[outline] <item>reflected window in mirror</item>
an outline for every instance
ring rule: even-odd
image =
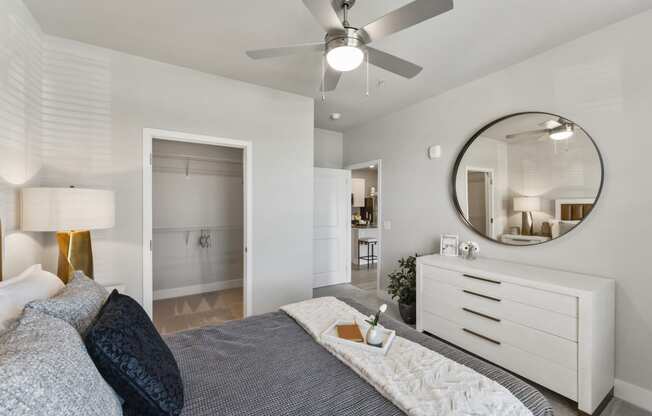
[[[569,233],[589,215],[599,197],[603,181],[603,165],[600,153],[593,140],[582,127],[567,118],[544,112],[529,112],[511,115],[497,120],[480,129],[466,144],[457,159],[452,178],[455,204],[464,222],[478,234],[501,243],[513,245],[533,245],[549,241]]]

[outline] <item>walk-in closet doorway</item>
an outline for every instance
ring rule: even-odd
[[[251,314],[251,146],[249,142],[150,129],[145,129],[143,145],[144,153],[143,186],[143,304],[161,333],[169,333],[245,317]]]

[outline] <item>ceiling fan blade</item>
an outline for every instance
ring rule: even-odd
[[[304,4],[326,32],[339,31],[343,31],[344,28],[340,19],[336,11],[329,0],[303,0]]]
[[[382,38],[429,19],[453,9],[453,0],[416,0],[398,9],[391,12],[377,20],[363,27],[360,30],[366,38],[367,43],[376,41]]]
[[[324,52],[324,42],[316,42],[314,43],[310,43],[273,48],[253,50],[247,51],[246,54],[253,59],[262,59],[278,57],[309,52]]]
[[[549,132],[549,129],[538,129],[540,130],[536,130],[521,132],[519,133],[509,134],[504,137],[507,139],[515,139],[528,136],[540,135]]]
[[[423,68],[417,65],[385,52],[370,47],[366,47],[369,57],[369,62],[374,65],[406,78],[413,78],[421,72]]]
[[[323,91],[331,91],[335,90],[339,82],[342,73],[333,69],[329,66],[326,66],[326,68],[324,76],[324,80]],[[322,89],[320,85],[320,92]]]

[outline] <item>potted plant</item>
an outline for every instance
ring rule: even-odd
[[[401,316],[406,323],[411,325],[416,323],[416,259],[419,255],[415,254],[406,258],[402,258],[398,261],[399,265],[399,269],[388,275],[389,281],[387,290],[393,299],[398,299],[399,311]]]

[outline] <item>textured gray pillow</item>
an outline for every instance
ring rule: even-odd
[[[62,319],[77,329],[82,336],[95,318],[108,297],[109,293],[105,288],[86,276],[81,272],[75,272],[73,277],[63,289],[53,297],[48,299],[34,301],[27,304],[25,308],[33,309],[60,319]]]
[[[27,309],[13,328],[0,336],[0,415],[25,416],[52,416],[57,415],[78,416],[122,416],[122,409],[118,397],[102,377],[87,353],[80,336],[75,329],[62,320]]]

